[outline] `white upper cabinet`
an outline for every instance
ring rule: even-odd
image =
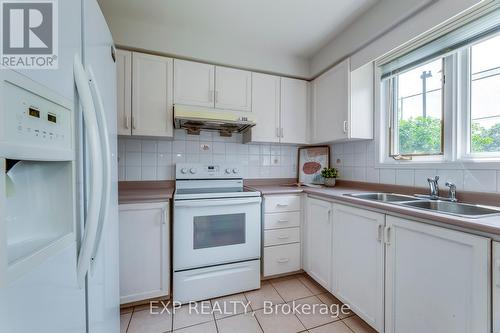
[[[253,84],[252,91],[252,114],[256,121],[257,125],[250,130],[244,133],[244,140],[247,142],[279,142],[280,118],[280,77],[276,76],[256,73],[252,73],[252,80]]]
[[[352,71],[351,70],[350,87],[350,112],[348,130],[349,139],[373,139],[374,123],[374,63],[370,63]]]
[[[175,59],[174,64],[174,103],[214,108],[215,94],[214,80],[215,76],[215,66],[208,64]]]
[[[243,111],[251,111],[252,73],[247,71],[224,67],[217,66],[215,70],[215,108]]]
[[[280,134],[281,138],[279,142],[293,144],[304,144],[308,143],[307,137],[308,133],[308,81],[288,78],[281,78],[281,112],[280,123],[281,123]]]
[[[319,143],[347,139],[347,127],[349,104],[349,61],[344,61],[319,77],[313,81],[313,118],[312,141],[315,143]]]
[[[334,204],[333,216],[332,287],[331,292],[343,302],[349,304],[354,312],[379,332],[383,332],[384,314],[384,246],[382,234],[385,223],[385,216],[382,214],[339,204]]]
[[[332,225],[331,221],[332,207],[332,203],[308,197],[306,205],[307,214],[307,218],[305,222],[305,252],[304,256],[306,265],[305,270],[312,278],[326,289],[330,289],[331,271],[332,237]]]
[[[173,137],[173,59],[169,58],[133,52],[133,59],[132,103],[132,135],[151,136]]]
[[[385,292],[386,308],[385,333],[452,332],[457,333],[482,333],[491,332],[490,285],[490,240],[482,237],[390,216],[386,217],[386,267]]]
[[[131,112],[132,108],[131,89],[131,74],[132,52],[118,49],[116,52],[117,78],[117,125],[118,135],[131,135]]]
[[[349,59],[346,59],[313,81],[313,108],[311,136],[313,143],[321,143],[347,140],[352,139],[373,139],[373,63],[368,64],[351,72]]]

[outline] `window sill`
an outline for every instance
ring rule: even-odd
[[[451,169],[462,170],[475,169],[496,170],[500,170],[500,158],[495,159],[463,159],[455,161],[436,160],[432,161],[389,161],[379,162],[375,164],[375,168],[380,169]]]

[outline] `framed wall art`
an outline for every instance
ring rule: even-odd
[[[299,184],[323,184],[323,179],[321,175],[321,169],[329,167],[330,159],[330,146],[311,146],[309,147],[305,147],[299,148],[298,153],[298,178]]]

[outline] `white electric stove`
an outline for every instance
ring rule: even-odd
[[[261,198],[259,192],[245,189],[239,166],[226,164],[187,164],[183,163],[176,166],[176,190],[174,194],[173,251],[173,263],[174,273],[173,294],[174,300],[184,303],[212,298],[260,288],[261,214]]]

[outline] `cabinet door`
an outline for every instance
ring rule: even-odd
[[[307,143],[308,113],[308,81],[286,78],[281,78],[281,143],[302,144]]]
[[[457,333],[483,333],[490,332],[489,280],[490,262],[490,239],[398,218],[386,216],[386,311],[385,332],[390,333],[452,332]]]
[[[310,276],[326,289],[330,289],[331,264],[332,228],[331,222],[332,204],[329,202],[312,198],[307,198],[307,219],[305,225],[306,239],[305,243],[306,251],[306,260],[307,264],[306,271]]]
[[[379,332],[383,332],[384,310],[384,245],[382,239],[382,233],[386,217],[382,214],[342,205],[335,204],[333,212],[333,235],[332,274],[332,293],[343,302],[349,304],[354,312]]]
[[[133,68],[132,99],[133,103],[132,114],[132,135],[151,136],[173,137],[173,59],[164,57],[138,53],[133,52]]]
[[[214,108],[214,76],[215,66],[207,64],[175,59],[174,64],[174,104],[182,104]]]
[[[170,268],[169,241],[168,203],[156,203],[154,204],[128,204],[119,206],[119,247],[120,255],[119,259],[120,271],[120,298],[121,304],[157,297],[169,295],[170,278],[169,274]]]
[[[279,142],[279,127],[280,105],[280,77],[269,75],[256,73],[252,73],[252,114],[256,121],[256,126],[247,132],[252,137],[247,141],[256,142]]]
[[[324,143],[339,140],[343,140],[348,138],[349,102],[349,70],[350,72],[349,60],[345,60],[328,71],[313,81],[313,119],[312,138],[314,143]],[[355,120],[360,122],[360,119]]]
[[[374,126],[373,122],[374,106],[374,63],[370,63],[350,72],[350,98],[349,131],[349,139],[373,139],[373,132]]]
[[[251,111],[252,74],[251,72],[247,71],[224,67],[217,66],[215,70],[215,108],[244,111]]]
[[[493,291],[492,296],[493,294],[493,332],[496,333],[500,332],[500,242],[493,242],[493,286],[492,284]]]
[[[131,95],[132,91],[131,90],[132,78],[131,74],[132,68],[132,52],[118,49],[116,52],[117,78],[117,127],[118,135],[131,135],[131,106],[132,100]]]

